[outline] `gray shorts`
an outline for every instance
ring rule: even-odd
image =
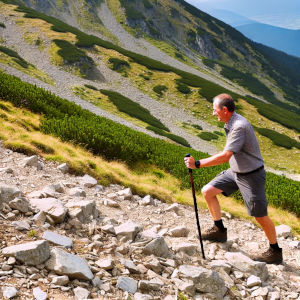
[[[219,189],[222,190],[222,194],[227,197],[238,190],[240,190],[244,200],[249,215],[255,217],[262,217],[267,216],[267,207],[268,203],[266,198],[265,187],[266,177],[266,173],[264,169],[259,170],[249,174],[239,174],[234,172],[230,169],[223,171],[218,175],[210,182],[207,184]]]

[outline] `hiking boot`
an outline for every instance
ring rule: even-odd
[[[224,232],[222,232],[215,224],[213,227],[203,232],[201,232],[202,240],[209,240],[217,242],[223,243],[227,241],[227,231],[226,227]],[[199,238],[199,236],[200,235],[196,234],[197,238]]]
[[[282,248],[277,249],[273,249],[271,246],[268,250],[260,255],[255,256],[253,259],[254,261],[265,262],[268,264],[278,264],[282,263],[283,259],[282,252]]]

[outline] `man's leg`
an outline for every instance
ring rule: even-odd
[[[271,244],[275,244],[277,243],[277,239],[275,227],[273,222],[272,221],[269,217],[270,216],[266,216],[264,217],[255,217],[255,218],[261,226],[265,233],[270,243]]]
[[[219,202],[216,196],[221,193],[222,193],[222,190],[219,189],[214,187],[214,186],[207,184],[202,189],[202,193],[205,199],[208,206],[208,208],[215,222],[216,221],[221,220],[221,210]]]

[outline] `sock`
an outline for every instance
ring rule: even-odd
[[[281,249],[278,244],[277,242],[274,244],[270,244],[270,247],[276,250],[277,250]]]
[[[222,219],[219,220],[215,221],[214,220],[215,225],[220,229],[222,233],[225,232],[225,228],[223,224]]]

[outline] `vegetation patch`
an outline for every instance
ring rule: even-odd
[[[6,28],[5,24],[1,22],[0,23],[0,27],[5,28]]]
[[[211,68],[214,68],[215,64],[216,63],[212,60],[205,58],[202,59],[203,64]]]
[[[256,131],[260,134],[270,139],[273,143],[274,144],[280,147],[283,147],[287,149],[292,149],[292,147],[294,147],[298,149],[300,149],[300,143],[286,135],[273,130],[265,128],[255,128]]]
[[[6,47],[2,46],[0,46],[0,51],[11,57],[13,57],[13,60],[17,63],[24,68],[28,68],[29,66],[28,62],[21,57],[19,55],[17,52],[10,49]]]
[[[159,120],[150,114],[149,110],[146,109],[139,104],[124,96],[116,92],[101,89],[100,92],[105,95],[109,97],[109,98],[118,109],[118,110],[127,114],[132,117],[139,119],[148,124],[158,128],[162,130],[169,131],[169,129]]]
[[[218,139],[218,135],[214,134],[216,133],[208,132],[200,132],[202,133],[198,134],[198,138],[199,137],[204,140],[210,141],[212,140],[216,140]]]
[[[149,9],[153,8],[153,5],[151,4],[152,3],[147,0],[142,0],[142,2],[144,6],[144,7]]]
[[[49,154],[54,154],[55,152],[55,150],[51,147],[40,142],[36,141],[32,141],[31,144],[40,150],[44,153]]]
[[[126,61],[118,58],[115,58],[111,57],[111,59],[110,57],[108,61],[111,65],[112,63],[112,69],[118,71],[124,70],[126,68],[130,68],[130,64]]]
[[[220,136],[224,136],[224,133],[217,131],[213,131],[213,133],[219,135]]]
[[[191,90],[186,84],[182,83],[178,80],[177,83],[176,89],[180,92],[184,94],[188,94],[192,91]]]
[[[150,80],[150,77],[145,75],[141,73],[141,74],[138,75],[146,80]]]
[[[173,134],[169,133],[166,132],[160,129],[153,126],[147,126],[146,129],[150,130],[162,136],[164,136],[170,139],[171,140],[175,141],[177,143],[182,145],[186,147],[190,147],[190,144],[183,138]]]
[[[192,124],[193,127],[199,130],[203,130],[202,126],[194,124]]]
[[[153,91],[159,95],[162,96],[164,91],[168,90],[168,88],[164,85],[157,85],[153,87]]]
[[[88,88],[93,90],[98,91],[98,89],[97,88],[93,86],[88,84],[84,84],[84,86]]]

